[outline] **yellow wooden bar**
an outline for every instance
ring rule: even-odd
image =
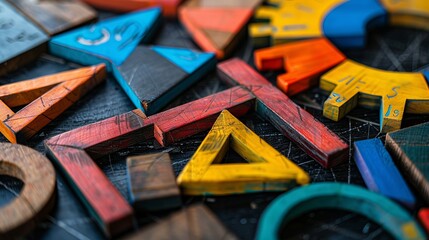
[[[425,30],[429,30],[429,0],[408,0],[404,1],[392,0],[381,0],[381,2],[386,9],[389,13],[389,20],[392,25],[404,26],[409,27],[416,28],[420,28]]]

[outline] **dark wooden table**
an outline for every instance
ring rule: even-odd
[[[384,28],[370,33],[366,49],[345,51],[348,57],[370,66],[397,71],[414,71],[429,63],[429,43],[428,32],[401,28]],[[43,140],[69,130],[132,110],[134,106],[113,78],[109,77],[107,81],[79,101],[41,131],[27,145],[44,153]],[[307,214],[299,218],[282,231],[281,236],[288,239],[391,239],[379,226],[356,214],[341,211],[323,210]],[[57,203],[54,211],[29,235],[27,239],[102,239],[103,235],[83,207],[77,196],[72,192],[70,187],[64,180],[62,175],[58,173],[57,184]],[[353,149],[350,148],[348,161],[334,169],[324,169],[294,144],[279,132],[269,123],[261,119],[256,114],[252,113],[240,119],[249,127],[270,144],[309,173],[313,182],[335,181],[365,186],[352,157]],[[184,197],[184,206],[203,201],[232,232],[242,239],[253,239],[256,231],[259,217],[269,203],[281,193],[259,193],[220,197]],[[172,157],[174,171],[177,176],[204,138],[207,131],[165,148],[153,141],[144,142],[131,148],[109,155],[96,161],[100,167],[124,196],[128,199],[125,160],[127,156],[159,152],[169,152]],[[331,129],[350,145],[356,140],[378,137],[384,140],[384,135],[379,134],[378,110],[355,109],[346,118],[339,122],[334,122],[322,117],[322,104],[328,95],[315,88],[293,98],[294,101],[303,107]],[[0,85],[79,67],[78,65],[45,54],[33,64],[0,79]],[[192,48],[198,49],[181,25],[175,21],[166,21],[152,44]],[[215,93],[227,88],[212,72],[170,104],[169,108]],[[16,196],[22,187],[22,182],[6,176],[0,176],[0,206],[5,204]],[[249,40],[244,40],[235,55],[252,64],[252,48]],[[139,215],[138,219],[140,226],[159,221],[167,213]],[[418,116],[406,115],[404,125],[411,125],[429,120],[428,116]],[[223,162],[242,162],[239,156],[231,151]],[[277,72],[266,72],[265,76],[274,82]],[[102,19],[113,15],[103,12]],[[2,136],[0,141],[7,141]]]

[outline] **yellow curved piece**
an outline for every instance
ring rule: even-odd
[[[344,0],[294,0],[284,1],[272,0],[268,2],[275,6],[272,7],[266,6],[258,8],[255,13],[255,19],[262,21],[267,21],[270,23],[259,23],[251,24],[249,28],[249,34],[254,39],[255,45],[264,45],[257,43],[267,40],[265,39],[261,40],[261,38],[272,38],[271,46],[292,41],[318,37],[323,36],[322,24],[325,17],[330,10],[336,6],[344,2]]]
[[[381,0],[382,5],[384,6],[389,13],[389,20],[392,25],[404,26],[409,27],[416,28],[420,28],[425,30],[429,30],[429,0]]]
[[[350,60],[347,60],[321,77],[320,88],[328,91],[332,91],[327,101],[325,101],[323,111],[324,116],[332,120],[337,121],[341,119],[358,104],[369,107],[381,107],[380,112],[380,124],[382,132],[388,132],[400,129],[404,112],[418,114],[429,114],[429,89],[423,74],[419,73],[404,73],[380,70],[363,65]]]
[[[177,182],[182,189],[183,193],[189,195],[220,195],[266,191],[283,191],[295,186],[309,183],[310,179],[307,173],[272,147],[253,132],[225,109],[220,115],[214,124],[211,130],[177,179]],[[230,147],[250,163],[219,164],[227,152]]]

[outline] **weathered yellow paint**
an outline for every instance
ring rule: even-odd
[[[309,183],[310,179],[308,174],[272,147],[248,128],[230,113],[225,109],[217,119],[213,127],[182,172],[179,176],[177,181],[184,194],[191,195],[220,195],[264,191],[283,191],[300,184],[305,184]],[[215,164],[221,162],[230,147],[250,163],[248,164]]]
[[[381,2],[386,9],[389,13],[389,20],[391,24],[396,25],[422,29],[429,30],[429,0],[381,0]]]
[[[323,112],[324,116],[335,121],[340,120],[358,104],[369,107],[381,107],[380,112],[380,124],[382,133],[400,129],[404,112],[418,114],[429,114],[429,90],[424,76],[420,73],[406,73],[386,71],[372,68],[355,62],[350,60],[347,60],[321,77],[320,88],[328,91],[332,91],[329,97],[325,102]]]
[[[314,0],[297,0],[281,1],[271,0],[270,3],[278,7],[267,7],[269,6],[260,7],[255,13],[255,17],[256,19],[264,22],[269,21],[269,23],[259,23],[251,24],[249,28],[249,33],[251,37],[255,39],[271,37],[273,42],[270,44],[275,45],[292,41],[319,37],[323,36],[322,24],[326,14],[334,7],[345,0],[326,0],[322,1]]]

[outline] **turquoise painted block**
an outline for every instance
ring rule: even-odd
[[[205,53],[179,48],[170,48],[161,55],[151,47],[138,46],[128,59],[120,66],[113,70],[114,75],[136,107],[142,110],[148,115],[154,114],[160,110],[189,87],[215,68],[216,62],[214,53]],[[194,57],[174,62],[169,59],[176,60],[184,53],[192,53]],[[193,68],[187,67],[196,62]],[[162,50],[165,47],[155,47]]]
[[[366,37],[368,29],[375,28],[387,25],[387,12],[378,0],[350,0],[340,4],[334,8],[328,13],[323,22],[323,31],[326,37],[328,37],[338,48],[363,48],[366,43]]]
[[[379,194],[367,190],[358,186],[351,185],[340,183],[316,183],[297,188],[278,197],[266,208],[260,219],[256,236],[256,240],[274,240],[279,239],[279,232],[284,225],[301,215],[315,210],[324,209],[339,209],[353,212],[364,216],[377,223],[396,239],[413,240],[427,239],[425,233],[417,222],[408,212],[395,202]]]
[[[149,39],[159,22],[161,17],[161,9],[157,7],[127,14],[101,21],[92,25],[82,27],[59,35],[52,38],[49,44],[50,52],[54,55],[85,65],[93,65],[101,63],[107,64],[110,71],[112,68],[111,63],[119,67],[130,55],[141,41],[145,42]]]
[[[354,158],[359,170],[368,188],[373,192],[377,192],[398,202],[412,209],[415,205],[415,198],[396,166],[380,139],[375,138],[361,141],[357,141],[353,144],[355,149]]]
[[[167,59],[174,64],[181,68],[189,74],[193,73],[213,58],[213,53],[204,53],[187,49],[182,49],[169,47],[153,46],[152,49]]]

